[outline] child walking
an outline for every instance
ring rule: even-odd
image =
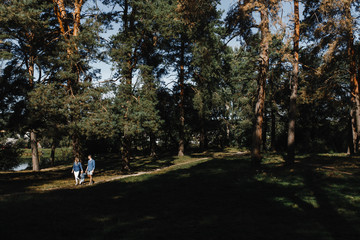
[[[78,185],[80,180],[79,177],[80,169],[82,174],[83,172],[83,170],[82,165],[78,158],[76,157],[73,165],[72,172],[74,174],[75,180],[75,185]]]

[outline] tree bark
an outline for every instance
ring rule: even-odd
[[[55,155],[56,145],[56,141],[54,138],[51,145],[51,152],[50,157],[52,165],[53,167],[55,164]]]
[[[78,36],[78,35],[80,31],[80,27],[81,13],[81,9],[83,4],[83,0],[75,0],[74,4],[74,8],[73,17],[74,21],[73,32],[73,36]]]
[[[68,35],[70,31],[68,24],[67,25],[65,21],[66,17],[66,11],[65,7],[64,0],[53,0],[54,4],[54,10],[56,17],[57,17],[61,33],[65,39],[68,39]]]
[[[156,150],[157,150],[156,138],[154,133],[151,132],[150,135],[150,156],[154,158],[157,156]]]
[[[179,130],[179,147],[178,156],[184,156],[185,142],[185,137],[184,133],[185,127],[185,122],[184,101],[184,90],[185,86],[184,85],[185,75],[185,71],[184,67],[185,63],[185,45],[184,40],[185,39],[181,38],[181,42],[180,61],[180,65],[179,84],[180,88],[179,105],[179,110],[180,116],[179,121],[180,125]]]
[[[205,132],[204,119],[201,113],[200,120],[200,137],[199,142],[200,140],[200,150],[203,151],[205,150]]]
[[[276,119],[275,110],[273,105],[272,103],[271,110],[271,144],[270,149],[271,151],[275,151],[276,150],[275,146],[276,136]]]
[[[268,124],[267,111],[265,103],[264,106],[264,110],[263,119],[264,117],[263,122],[265,123],[263,123],[262,140],[262,147],[261,151],[265,151],[266,153],[267,149],[267,138]]]
[[[67,15],[65,1],[63,0],[53,0],[54,4],[54,11],[58,21],[60,27],[60,31],[67,44],[67,58],[70,59],[74,55],[78,54],[78,47],[76,43],[71,43],[71,36],[76,37],[78,36],[80,31],[81,17],[81,10],[84,0],[74,0],[73,22],[73,28],[71,29]],[[67,88],[69,91],[69,95],[77,95],[78,85],[80,81],[81,65],[80,63],[72,63],[71,67],[73,72],[76,73],[76,79],[72,78],[67,79]],[[74,157],[79,157],[79,159],[82,159],[84,153],[81,145],[82,141],[80,134],[75,133],[72,137],[72,141],[73,151]],[[78,114],[72,114],[70,117],[72,122],[76,122],[78,119],[74,116]]]
[[[200,150],[203,151],[207,149],[208,147],[207,130],[205,122],[205,117],[204,112],[205,111],[201,110],[200,114],[199,118],[200,117]]]
[[[33,171],[38,171],[40,170],[39,157],[38,145],[37,140],[36,133],[34,129],[33,128],[30,132],[31,149],[32,155],[32,161]],[[35,58],[32,47],[30,47],[29,51],[29,55],[26,59],[26,64],[28,71],[29,76],[28,77],[29,84],[32,89],[34,86],[34,82]],[[29,33],[25,35],[27,36],[29,42],[31,42],[34,36],[34,34],[33,33]]]
[[[259,62],[259,73],[257,81],[258,85],[257,96],[257,101],[255,107],[255,125],[253,133],[251,157],[252,161],[252,166],[256,168],[260,167],[262,157],[261,154],[262,134],[263,120],[265,97],[265,88],[267,75],[269,64],[269,58],[268,53],[270,37],[269,26],[269,19],[267,6],[264,4],[260,10],[261,21],[260,25],[261,39],[260,48],[261,50]]]
[[[79,158],[80,160],[85,159],[85,155],[83,147],[84,141],[84,139],[80,136],[80,134],[76,134],[76,133],[72,135],[72,146],[73,156]]]
[[[122,170],[127,172],[131,170],[130,163],[131,159],[132,145],[132,137],[129,131],[129,123],[130,119],[128,119],[128,111],[130,111],[131,106],[127,106],[126,112],[124,118],[123,140],[121,148],[122,164]],[[125,79],[125,83],[126,85],[124,93],[127,99],[127,104],[131,104],[133,92],[132,94],[132,77],[133,69],[135,65],[132,60],[132,52],[128,51],[126,54],[127,59],[126,60],[126,64],[123,70],[123,74]],[[134,28],[133,22],[132,24],[133,19],[128,17],[129,13],[129,4],[128,0],[124,0],[124,12],[122,17],[123,23],[123,27],[126,37],[128,37],[129,31],[134,31],[133,26]],[[135,11],[133,8],[133,12]]]
[[[295,126],[296,122],[297,100],[298,78],[299,66],[299,43],[300,31],[299,8],[299,0],[294,0],[294,23],[295,23],[293,40],[294,44],[293,55],[293,62],[292,60],[293,69],[291,81],[290,85],[291,91],[290,99],[289,116],[288,130],[287,149],[287,154],[286,163],[291,166],[294,162],[295,154]]]
[[[352,125],[352,131],[353,147],[349,149],[353,149],[353,153],[357,153],[359,150],[360,125],[360,109],[359,88],[358,77],[356,73],[356,58],[354,44],[353,26],[352,21],[352,17],[350,9],[351,7],[350,2],[346,7],[346,12],[345,12],[348,25],[348,39],[347,52],[349,60],[350,85],[351,91],[351,113],[352,121],[351,119]]]
[[[125,134],[124,136],[122,150],[121,149],[122,163],[122,170],[126,172],[129,172],[131,169],[130,165],[131,155],[131,138],[129,134]]]
[[[276,132],[276,108],[275,110],[276,102],[274,96],[275,92],[274,85],[274,74],[270,74],[272,75],[269,78],[270,95],[271,93],[270,100],[270,119],[271,123],[270,138],[270,151],[275,151]]]
[[[354,121],[355,117],[353,117],[354,112],[352,111],[354,110],[350,110],[349,122],[348,141],[349,142],[347,152],[349,155],[353,155],[355,152],[354,146],[355,147],[357,146],[353,145],[356,143],[356,129],[354,129],[355,124]]]
[[[39,159],[38,144],[35,131],[33,130],[31,130],[30,135],[31,146],[32,154],[32,161],[33,171],[39,171],[40,169],[39,163]]]

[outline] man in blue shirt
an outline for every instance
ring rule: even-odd
[[[93,175],[95,168],[95,160],[92,159],[91,155],[88,155],[88,164],[86,170],[87,174],[90,178],[90,182],[89,183],[90,185],[94,183],[93,179]]]

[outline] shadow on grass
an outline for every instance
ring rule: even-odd
[[[161,174],[152,174],[105,183],[86,188],[63,190],[9,197],[0,203],[2,239],[21,239],[25,236],[36,239],[63,239],[67,238],[86,239],[224,239],[244,239],[248,240],[271,239],[323,239],[346,240],[359,239],[359,217],[349,217],[338,214],[337,207],[345,202],[341,194],[345,191],[354,192],[353,178],[343,179],[329,178],[315,171],[313,167],[300,167],[294,171],[283,168],[269,169],[260,173],[250,173],[248,156],[235,156],[222,159],[215,159],[187,168],[180,169]],[[359,211],[359,205],[352,205],[353,209],[344,207],[350,211]],[[336,192],[329,188],[337,183]]]
[[[62,162],[60,163],[64,165],[56,166],[53,168],[43,169],[40,171],[36,172],[29,170],[16,172],[10,171],[0,173],[0,195],[7,194],[22,193],[31,191],[30,188],[36,188],[36,186],[40,186],[46,184],[53,184],[55,188],[59,188],[64,187],[64,182],[68,181],[71,186],[73,185],[73,174],[71,173],[72,163],[65,164]],[[141,171],[149,171],[173,165],[174,157],[165,157],[157,159],[143,157],[136,159],[132,162],[132,172],[128,173],[123,173],[121,170],[121,157],[115,154],[106,154],[95,156],[96,164],[95,180],[99,177],[107,177],[116,176],[134,173]],[[84,170],[86,169],[87,163],[83,161],[82,164]],[[60,183],[56,183],[57,180]]]
[[[35,187],[42,184],[56,180],[60,180],[69,179],[69,176],[71,176],[71,167],[63,167],[65,168],[46,171],[33,172],[33,171],[12,172],[2,173],[0,175],[0,195],[5,194],[19,193],[23,193],[29,191],[29,187]]]

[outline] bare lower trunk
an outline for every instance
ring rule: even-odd
[[[260,167],[262,155],[261,157],[262,134],[263,122],[264,109],[265,99],[265,88],[266,82],[269,63],[269,58],[268,53],[270,37],[269,26],[269,20],[268,13],[266,8],[260,11],[261,17],[260,29],[261,33],[261,41],[260,45],[261,51],[259,61],[260,62],[259,69],[258,81],[257,100],[255,108],[255,124],[252,141],[252,149],[251,154],[252,166],[256,168]]]
[[[292,165],[294,163],[295,151],[295,118],[296,104],[295,100],[290,100],[290,106],[289,117],[288,130],[287,149],[287,155],[286,162],[288,165]]]
[[[75,134],[72,137],[73,157],[78,157],[82,162],[85,158],[85,156],[83,146],[84,143],[82,138],[79,135]]]
[[[179,147],[178,156],[184,156],[185,142],[184,137],[185,139],[185,133],[184,135],[185,127],[185,123],[184,102],[184,90],[185,86],[184,85],[185,71],[184,66],[185,62],[184,57],[185,59],[185,44],[183,39],[182,38],[180,58],[180,72],[179,77],[180,95],[179,110],[180,114],[180,118],[179,141]]]
[[[156,151],[157,148],[156,139],[155,135],[152,132],[150,135],[150,155],[151,157],[155,157],[157,156]]]
[[[201,126],[200,127],[200,147],[201,151],[203,151],[207,149],[208,147],[207,133],[205,123],[205,117],[203,113],[202,112],[200,118],[201,116],[200,122]]]
[[[358,149],[357,138],[356,121],[356,112],[355,110],[351,110],[350,113],[351,121],[351,139],[350,154],[353,154],[358,152],[357,149]]]
[[[55,156],[56,144],[54,139],[51,146],[51,153],[50,157],[52,165],[53,167],[55,164]]]
[[[354,130],[355,130],[354,135],[355,144],[356,148],[356,152],[359,153],[360,151],[360,116],[360,107],[359,92],[355,97],[355,102],[356,106],[355,108],[354,125],[355,125]]]
[[[127,134],[124,136],[123,145],[121,148],[122,164],[122,170],[126,172],[130,171],[131,170],[130,166],[131,156],[131,139],[130,135]]]
[[[267,137],[266,139],[268,128],[268,121],[266,109],[265,104],[264,107],[264,120],[262,136],[262,151],[267,151]]]
[[[286,163],[291,166],[294,162],[295,154],[295,132],[297,101],[298,78],[299,66],[299,36],[300,32],[299,9],[299,0],[294,0],[294,23],[295,23],[293,40],[294,44],[294,58],[292,62],[293,68],[292,76],[290,85],[291,89],[290,101],[289,114],[288,131],[287,150],[287,154]]]
[[[228,120],[227,119],[225,124],[226,126],[226,147],[229,147],[230,145],[230,124]]]
[[[33,171],[38,171],[40,170],[39,161],[38,144],[36,136],[36,133],[32,130],[30,134],[31,147],[32,157],[32,161]]]
[[[359,142],[360,121],[359,94],[359,90],[358,77],[356,73],[356,57],[354,43],[353,26],[351,23],[348,27],[348,33],[347,51],[349,62],[350,85],[351,97],[351,110],[350,110],[352,126],[353,152],[356,153],[358,152]],[[347,3],[347,7],[345,11],[345,15],[346,19],[352,22],[351,7],[349,3]]]
[[[348,129],[348,145],[347,154],[351,155],[354,154],[354,144],[355,142],[353,138],[355,136],[356,132],[354,130],[353,126],[354,126],[353,122],[354,118],[352,117],[353,113],[354,112],[350,111],[350,116]]]
[[[252,151],[251,153],[252,165],[257,168],[260,166],[262,156],[261,155],[262,136],[263,116],[264,101],[265,95],[265,87],[263,82],[259,87],[258,92],[258,100],[256,104],[255,111],[255,117],[256,119],[255,126],[253,134],[252,143]]]
[[[276,120],[274,107],[272,105],[271,112],[271,148],[270,146],[271,151],[275,151],[275,146],[276,130],[275,132],[276,124]]]

